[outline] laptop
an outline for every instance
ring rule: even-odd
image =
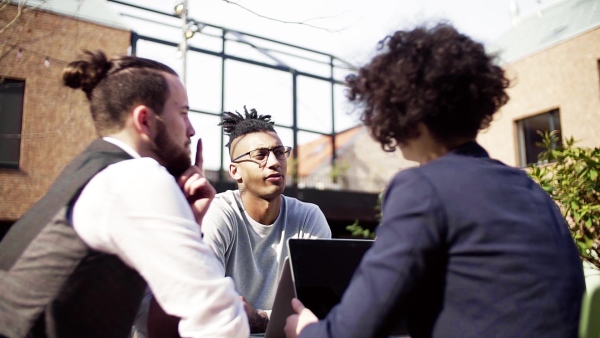
[[[348,285],[365,252],[370,248],[373,242],[372,240],[345,239],[289,239],[287,243],[295,289],[297,298],[320,319],[324,319],[331,309],[341,301],[342,296]]]
[[[291,304],[291,299],[296,297],[320,319],[324,319],[331,309],[339,302],[363,256],[372,244],[373,240],[343,239],[298,239],[290,238],[287,242],[289,256],[285,259],[283,268],[273,305],[270,320],[263,338],[285,338],[284,329],[287,317],[294,313]],[[393,330],[392,334],[404,334],[405,330],[401,327]]]
[[[341,301],[343,295],[364,255],[374,242],[373,240],[350,239],[306,239],[290,238],[287,242],[289,256],[285,259],[270,318],[264,338],[285,338],[284,328],[287,317],[294,314],[291,303],[293,297],[297,298],[320,319],[325,318],[331,309]],[[392,331],[392,336],[400,336],[405,335],[406,331],[402,325],[398,324]]]
[[[264,338],[285,338],[284,328],[285,326],[287,317],[295,313],[291,305],[291,300],[296,297],[289,260],[287,256],[284,261],[283,267],[273,304],[270,318],[266,330],[264,334]],[[262,337],[262,335],[251,335],[251,337]]]

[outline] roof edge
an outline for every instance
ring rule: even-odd
[[[120,14],[111,7],[106,0],[86,0],[82,1],[78,0],[25,0],[24,5],[30,8],[63,16],[104,26],[122,30],[131,31],[131,28],[121,18]],[[16,0],[11,0],[12,5],[18,5],[20,1]]]

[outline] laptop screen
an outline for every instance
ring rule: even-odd
[[[341,298],[364,254],[372,246],[373,240],[335,239],[292,239],[288,239],[288,251],[293,275],[297,298],[320,319],[324,318],[333,307],[340,302]]]

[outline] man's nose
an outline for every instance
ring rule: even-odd
[[[189,117],[186,122],[187,122],[187,131],[188,137],[191,137],[195,135],[195,130],[192,125],[190,119],[189,121]]]
[[[269,152],[265,166],[269,168],[274,167],[279,167],[281,164],[279,158],[278,160],[275,154],[274,155],[274,150],[270,150]]]

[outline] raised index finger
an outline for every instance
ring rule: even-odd
[[[195,161],[194,166],[198,167],[202,172],[203,169],[203,158],[202,151],[203,147],[202,144],[202,140],[203,139],[199,138],[197,143],[197,147]]]

